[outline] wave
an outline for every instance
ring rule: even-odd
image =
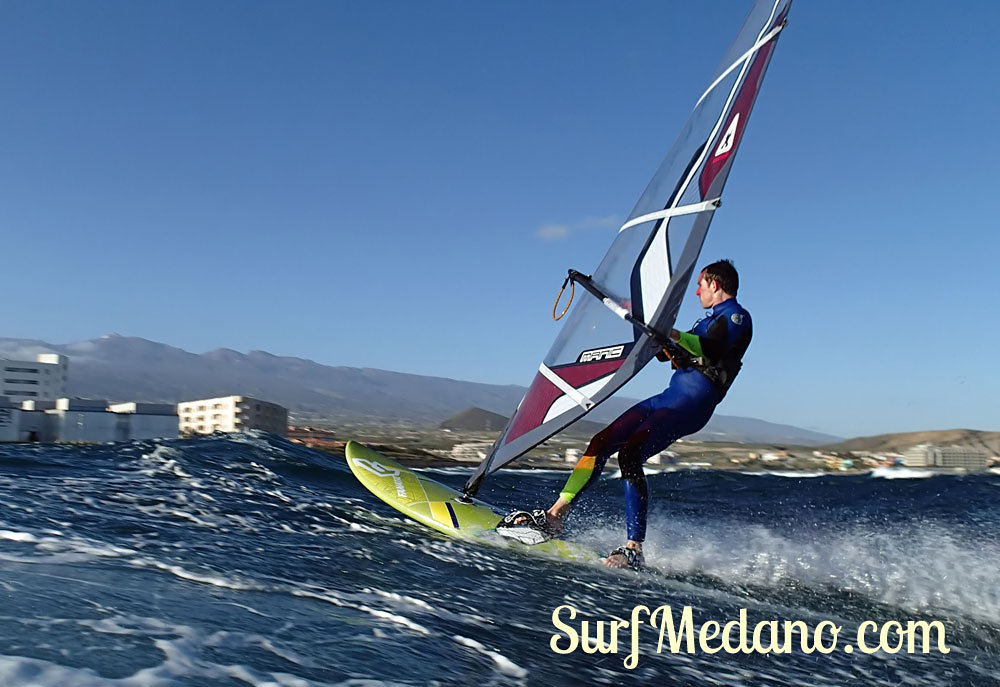
[[[860,595],[872,602],[918,613],[943,613],[1000,625],[1000,589],[996,585],[994,571],[1000,568],[1000,543],[966,538],[938,524],[921,522],[875,529],[865,526],[812,531],[805,536],[762,525],[728,526],[715,520],[652,521],[646,547],[647,561],[665,573],[692,577],[709,576],[733,588],[751,586],[784,594],[790,586],[824,595],[837,594]]]
[[[4,464],[0,484],[6,495],[0,528],[0,586],[13,601],[0,624],[0,683],[23,687],[43,683],[84,687],[193,681],[199,684],[322,685],[350,678],[394,679],[393,669],[380,664],[388,643],[401,654],[424,657],[433,644],[433,659],[414,661],[406,680],[423,684],[446,672],[458,683],[520,684],[558,680],[574,670],[592,682],[599,676],[587,656],[555,667],[547,644],[537,638],[561,600],[570,600],[595,617],[612,617],[649,598],[697,606],[722,617],[737,607],[846,619],[928,616],[946,618],[962,628],[979,623],[989,653],[1000,643],[988,634],[1000,625],[1000,601],[992,573],[1000,567],[1000,544],[982,536],[998,527],[995,475],[935,475],[933,479],[886,480],[855,474],[801,479],[726,471],[682,470],[650,474],[651,507],[646,561],[657,575],[638,575],[451,539],[408,520],[366,491],[352,476],[342,458],[265,435],[242,438],[226,436],[102,446],[28,450],[32,462]],[[601,552],[620,545],[624,529],[620,482],[607,478],[594,485],[570,520],[569,538]],[[507,470],[490,479],[482,496],[496,505],[549,504],[569,473]],[[829,680],[805,680],[815,665],[790,659],[779,681],[836,684]],[[690,675],[700,683],[739,684],[719,673],[717,655]],[[437,480],[460,487],[468,469],[429,468]],[[665,682],[676,664],[648,677]],[[911,663],[911,675],[927,676],[923,663]],[[119,662],[98,668],[97,654]]]

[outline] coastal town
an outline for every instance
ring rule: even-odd
[[[386,453],[419,466],[474,465],[486,457],[496,437],[496,427],[445,421],[435,427],[385,423],[298,425],[288,409],[276,403],[240,394],[184,401],[176,404],[72,398],[65,396],[69,372],[69,357],[57,354],[38,354],[35,360],[0,360],[4,373],[0,407],[0,442],[88,443],[179,438],[216,433],[264,431],[316,449],[341,454],[346,437],[366,442]],[[648,470],[705,469],[806,473],[887,471],[891,474],[909,470],[956,472],[1000,471],[1000,455],[986,446],[926,441],[906,445],[905,439],[881,449],[828,446],[757,445],[740,442],[682,440],[647,461]],[[586,447],[587,436],[569,432],[551,438],[514,463],[513,468],[571,469]]]
[[[680,439],[667,450],[653,456],[646,464],[647,471],[694,469],[811,473],[855,473],[877,471],[881,474],[918,476],[921,472],[959,473],[992,470],[1000,472],[1000,458],[988,449],[954,445],[917,444],[904,451],[842,450],[801,446],[754,445],[736,442],[695,441]],[[336,430],[313,427],[289,427],[289,439],[307,446],[341,454],[347,437],[358,440],[407,463],[423,467],[472,466],[485,459],[497,434],[480,431],[381,425],[349,425]],[[586,438],[557,435],[510,465],[514,469],[572,469],[586,447]],[[616,469],[616,462],[612,457],[610,467]]]

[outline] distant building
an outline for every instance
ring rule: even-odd
[[[679,460],[679,454],[668,450],[664,450],[649,457],[646,462],[654,465],[677,464]]]
[[[179,423],[176,405],[170,404],[162,404],[127,402],[108,406],[109,412],[116,414],[115,441],[145,440],[156,438],[173,438],[179,435]]]
[[[13,406],[7,397],[0,395],[0,441],[5,442],[15,442],[19,440],[19,419],[20,413],[19,409]]]
[[[23,442],[67,442],[100,443],[161,438],[176,438],[178,434],[178,423],[174,405],[127,403],[110,406],[103,400],[61,398],[54,400],[23,400],[19,407],[0,397],[0,441]]]
[[[99,443],[114,441],[115,429],[118,415],[108,412],[108,403],[104,400],[62,398],[57,400],[55,409],[45,410],[46,422],[45,432],[42,437],[43,441]]]
[[[920,444],[909,449],[903,453],[902,461],[905,466],[912,467],[928,467],[961,468],[972,470],[983,470],[987,468],[991,457],[987,451],[965,446],[937,446],[930,444]]]
[[[456,460],[467,461],[484,460],[492,445],[487,442],[470,442],[457,444],[452,448],[451,457]]]
[[[335,446],[338,444],[335,432],[327,429],[311,427],[295,426],[289,425],[287,435],[290,441],[308,446]]]
[[[177,407],[180,431],[184,434],[205,434],[217,431],[224,432],[241,432],[252,429],[264,430],[280,436],[287,436],[288,426],[288,410],[282,406],[247,396],[227,396],[179,403]]]
[[[57,354],[38,354],[35,361],[24,361],[0,359],[0,383],[0,395],[7,397],[11,403],[18,404],[23,401],[30,400],[53,401],[66,395],[66,389],[68,373],[68,357]]]

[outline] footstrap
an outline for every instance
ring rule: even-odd
[[[542,509],[536,509],[531,511],[520,510],[516,510],[509,513],[498,523],[497,527],[529,527],[547,532],[550,529],[546,512]],[[516,522],[523,519],[525,522]]]
[[[546,511],[539,509],[529,511],[517,510],[508,514],[496,525],[495,530],[500,535],[520,542],[527,545],[535,545],[551,539],[556,533],[548,520]]]
[[[642,552],[628,547],[622,546],[611,552],[608,557],[619,555],[623,555],[625,558],[630,568],[636,571],[641,571],[644,567],[644,557]]]

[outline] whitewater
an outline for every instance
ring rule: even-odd
[[[163,687],[176,685],[281,687],[401,685],[555,685],[628,683],[666,685],[995,685],[1000,674],[1000,504],[1000,475],[911,474],[809,475],[680,470],[649,475],[652,499],[645,575],[556,560],[518,550],[452,540],[408,520],[370,495],[354,480],[341,456],[314,451],[266,434],[85,446],[0,445],[0,687]],[[811,627],[828,620],[849,636],[865,621],[940,621],[951,653],[835,653],[742,654],[656,651],[657,631],[646,625],[640,631],[641,654],[634,670],[625,667],[627,632],[618,653],[554,652],[555,609],[572,605],[581,620],[627,620],[637,605],[691,609],[700,620],[737,620],[742,609],[751,620],[801,620]],[[569,538],[602,552],[621,544],[624,530],[620,481],[608,474],[570,518]],[[560,472],[505,470],[490,479],[479,495],[502,508],[547,505],[566,475]],[[460,488],[469,469],[427,470],[437,480]]]

